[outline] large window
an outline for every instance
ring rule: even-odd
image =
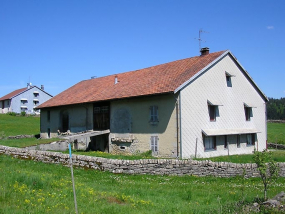
[[[204,149],[207,150],[216,150],[216,136],[204,136]]]

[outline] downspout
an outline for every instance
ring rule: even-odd
[[[179,120],[180,134],[179,132],[180,136],[179,134],[180,144],[180,158],[182,158],[182,135],[181,122],[182,124],[181,119],[181,96],[179,91],[179,108],[180,106],[179,111]]]
[[[177,146],[176,150],[177,154],[177,158],[182,157],[181,152],[182,151],[181,144],[181,122],[180,115],[181,117],[180,108],[181,104],[180,103],[180,94],[179,92],[177,98],[174,93],[173,96],[174,94],[174,98],[176,101],[175,100],[176,116],[176,140],[177,138],[176,142]]]
[[[176,126],[177,130],[176,128],[177,138],[177,158],[178,158],[180,153],[179,150],[179,111],[178,106],[179,108],[178,102],[176,99]]]

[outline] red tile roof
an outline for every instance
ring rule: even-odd
[[[175,92],[173,91],[209,64],[222,55],[226,51],[221,51],[219,52],[211,53],[207,55],[194,57],[175,61],[151,67],[133,71],[87,80],[82,81],[69,88],[61,93],[42,104],[37,108],[42,108],[59,106],[100,101],[118,99],[140,96],[157,94]],[[117,76],[118,83],[115,85],[115,79]]]
[[[28,89],[26,88],[20,88],[22,89],[18,89],[0,98],[0,101],[3,100],[11,99],[12,97]]]

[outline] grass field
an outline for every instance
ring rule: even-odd
[[[124,175],[92,170],[74,169],[75,183],[78,207],[79,213],[106,213],[110,214],[114,213],[118,214],[139,213],[230,213],[241,213],[241,205],[260,200],[263,194],[263,190],[261,180],[256,178],[246,179],[240,177],[230,178],[198,177],[188,176],[164,176],[142,175]],[[25,213],[75,213],[72,186],[70,172],[69,168],[58,165],[46,164],[27,160],[15,159],[9,156],[4,155],[0,155],[0,213],[16,214]],[[269,190],[269,197],[273,196],[285,189],[285,178],[279,178],[275,184]]]
[[[9,136],[22,135],[20,134],[31,135],[35,135],[40,133],[40,117],[30,117],[16,116],[12,116],[5,114],[0,114],[0,134],[1,134],[7,137]]]
[[[78,208],[79,213],[176,213],[241,213],[242,205],[256,201],[262,200],[263,192],[263,185],[259,178],[246,179],[241,177],[227,178],[180,176],[124,175],[92,170],[74,169]],[[70,169],[66,167],[19,159],[4,155],[0,155],[0,213],[75,213]],[[56,139],[39,140],[35,138],[29,139],[12,140],[4,139],[8,136],[23,134],[39,134],[39,117],[17,117],[6,115],[0,115],[0,138],[0,145],[20,147],[50,142]],[[252,155],[216,157],[210,160],[217,161],[243,163],[252,162]],[[144,157],[114,156],[101,152],[80,152],[74,151],[75,154],[83,154],[108,158],[129,159],[145,158]],[[279,178],[269,190],[269,198],[285,189],[285,178]],[[281,133],[285,130],[282,124],[268,124],[268,135],[284,137]],[[284,162],[285,151],[274,151],[273,155],[275,160]],[[149,154],[144,154],[146,159]]]
[[[267,123],[268,131],[268,136],[267,134],[268,140],[268,142],[273,143],[284,144],[285,146],[285,123]]]

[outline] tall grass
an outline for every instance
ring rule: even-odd
[[[178,177],[174,176],[134,175],[113,174],[106,172],[92,170],[74,169],[76,193],[79,213],[116,213],[120,214],[137,213],[228,213],[241,213],[242,206],[237,205],[249,203],[256,200],[259,200],[263,193],[263,186],[258,178],[245,179],[240,177],[230,178],[201,177],[185,176]],[[70,169],[59,165],[46,164],[27,160],[15,159],[9,156],[4,155],[0,155],[0,213],[75,213],[74,206]],[[285,189],[285,178],[279,178],[269,191],[269,198]]]

